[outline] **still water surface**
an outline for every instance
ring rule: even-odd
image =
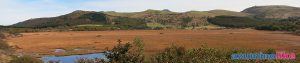
[[[77,59],[82,58],[90,59],[99,58],[105,59],[105,57],[104,53],[93,53],[95,54],[90,54],[78,55],[64,56],[45,56],[41,58],[44,62],[44,63],[48,63],[47,62],[52,60],[56,61],[60,61],[60,63],[75,63]]]

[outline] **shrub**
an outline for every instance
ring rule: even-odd
[[[275,49],[258,50],[246,49],[218,49],[202,47],[203,48],[190,49],[186,49],[183,47],[171,46],[173,47],[166,48],[165,51],[162,52],[158,54],[151,59],[151,63],[258,63],[293,63],[297,61],[293,60],[232,60],[231,57],[232,54],[245,53],[254,53],[261,52],[269,54],[277,52],[275,50]]]
[[[13,57],[13,59],[9,62],[12,63],[42,63],[42,60],[36,58],[31,56],[25,55],[26,56]]]
[[[161,27],[156,27],[152,29],[156,30],[163,30],[165,28]]]
[[[16,29],[12,28],[8,30],[9,35],[13,37],[18,37],[22,36],[21,32],[23,32],[22,29]]]
[[[0,39],[4,39],[5,37],[5,36],[1,31],[0,33]]]
[[[160,30],[166,27],[166,26],[159,23],[147,23],[147,26],[152,29],[156,30]]]
[[[0,63],[8,63],[11,59],[10,55],[14,53],[11,52],[13,52],[12,48],[6,43],[8,42],[6,42],[1,39],[0,40]]]
[[[300,35],[300,30],[296,30],[298,31],[295,31],[296,35]]]
[[[1,52],[0,55],[0,63],[10,63],[8,62],[12,59],[11,58],[10,56],[6,54]]]
[[[220,50],[208,48],[191,49],[187,49],[183,47],[171,46],[173,47],[166,48],[165,51],[160,53],[153,58],[152,59],[152,63],[217,63],[230,62],[230,57],[228,52],[225,52]]]
[[[50,61],[47,63],[60,63],[60,61]]]
[[[101,31],[108,30],[112,30],[112,28],[107,26],[102,27],[104,26],[82,26],[80,27],[74,27],[73,30],[76,31]]]
[[[76,63],[143,63],[144,61],[144,55],[143,50],[144,52],[144,47],[143,40],[140,38],[136,38],[133,40],[133,44],[128,43],[124,44],[121,44],[122,41],[120,40],[116,41],[118,42],[117,46],[116,46],[110,50],[106,51],[105,55],[108,60],[105,61],[105,59],[88,59],[82,58],[76,61]]]
[[[10,50],[11,49],[9,45],[7,44],[8,43],[0,39],[0,49],[3,50]]]
[[[203,47],[199,48],[187,49],[183,47],[173,46],[172,46],[157,54],[145,59],[143,52],[144,48],[142,47],[144,46],[143,42],[140,38],[136,38],[133,42],[133,44],[125,43],[127,44],[121,44],[122,40],[118,40],[118,45],[113,48],[114,49],[108,50],[105,54],[108,60],[102,59],[80,59],[76,62],[79,63],[294,63],[298,61],[294,60],[246,60],[232,60],[231,57],[232,54],[236,54],[243,53],[241,54],[247,53],[245,54],[252,53],[256,53],[260,52],[268,54],[275,53],[275,49],[256,50],[252,49],[219,49]]]
[[[122,41],[118,40],[119,44],[112,49],[107,51],[107,53],[105,53],[106,56],[109,60],[109,62],[126,63],[142,63],[144,61],[144,57],[143,52],[144,48],[142,47],[144,47],[143,42],[140,38],[135,38],[132,45],[128,43],[125,44],[121,44]]]
[[[106,63],[105,60],[96,58],[94,59],[80,58],[75,62],[78,63]]]

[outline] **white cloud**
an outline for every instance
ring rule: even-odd
[[[293,6],[300,7],[300,0],[0,0],[0,25],[8,25],[12,24],[32,18],[45,17],[51,17],[65,14],[71,12],[75,10],[83,10],[104,11],[113,11],[126,12],[130,12],[143,11],[147,9],[169,9],[173,11],[182,12],[192,10],[207,11],[205,10],[222,9],[236,11],[240,11],[246,8],[257,5],[257,6],[262,5],[288,5]]]

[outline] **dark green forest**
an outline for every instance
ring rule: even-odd
[[[285,19],[257,19],[249,17],[243,17],[227,16],[219,16],[212,18],[208,20],[210,23],[231,28],[253,28],[259,30],[263,30],[280,31],[290,31],[294,32],[298,30],[300,30],[300,17],[292,17]]]
[[[216,25],[228,27],[237,28],[243,28],[254,27],[259,25],[265,23],[265,22],[255,19],[247,17],[243,17],[229,16],[216,16],[216,17],[208,19],[209,22]]]

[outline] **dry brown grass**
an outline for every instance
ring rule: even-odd
[[[18,48],[17,51],[20,52],[30,53],[49,54],[61,54],[59,53],[53,53],[53,50],[57,48],[63,48],[69,50],[77,48],[94,49],[98,51],[71,51],[73,55],[75,52],[76,54],[81,53],[88,53],[99,52],[104,51],[106,47],[112,48],[113,46],[117,44],[116,40],[121,39],[125,43],[133,40],[137,36],[142,37],[145,43],[145,48],[146,54],[152,54],[157,52],[167,47],[171,46],[171,44],[179,45],[188,48],[196,48],[201,47],[201,45],[205,44],[209,47],[216,48],[241,48],[262,49],[273,48],[279,50],[294,50],[294,52],[299,53],[300,51],[300,36],[289,34],[285,32],[269,31],[260,31],[249,29],[229,29],[225,30],[130,30],[124,31],[126,30],[120,31],[95,31],[73,32],[47,32],[27,33],[23,33],[24,37],[12,38],[8,38],[9,44]]]

